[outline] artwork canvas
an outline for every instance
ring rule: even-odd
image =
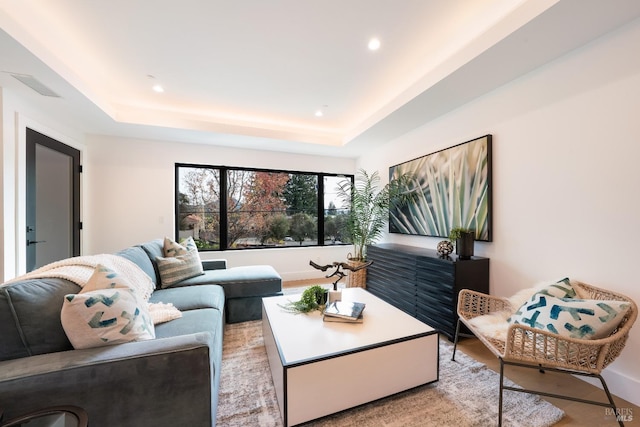
[[[406,174],[410,177],[410,183],[404,191],[415,192],[411,202],[390,208],[389,229],[391,233],[441,237],[448,237],[450,230],[455,227],[462,227],[476,230],[476,240],[485,241],[492,241],[491,219],[492,215],[491,166],[492,135],[485,135],[476,139],[390,167],[388,179],[392,180]]]

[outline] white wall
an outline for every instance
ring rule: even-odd
[[[39,106],[5,88],[0,88],[0,138],[2,145],[2,153],[0,154],[2,179],[0,222],[2,226],[0,236],[2,246],[0,268],[0,277],[2,281],[12,278],[26,271],[26,224],[25,215],[26,209],[25,186],[26,127],[30,128],[79,150],[83,161],[85,150],[83,143],[84,135],[77,130],[51,119],[46,110],[56,108],[56,98],[44,99],[41,103],[45,108]],[[85,208],[86,204],[81,201],[81,215]]]
[[[325,158],[264,151],[241,150],[203,145],[98,136],[88,136],[88,158],[85,164],[87,190],[83,193],[90,199],[84,221],[84,229],[87,236],[85,253],[113,252],[130,245],[165,236],[174,236],[174,221],[175,163],[187,163],[279,169],[284,170],[342,173],[354,173],[354,159]],[[231,266],[258,264],[271,264],[285,280],[322,277],[321,273],[309,266],[309,260],[324,264],[346,259],[350,246],[334,247],[208,252],[202,252],[202,258],[226,258]]]
[[[640,55],[636,54],[640,42],[640,20],[543,67],[388,144],[358,160],[360,166],[387,172],[389,166],[489,133],[493,135],[493,243],[476,242],[476,255],[490,257],[491,293],[505,297],[543,280],[568,277],[625,294],[640,302],[637,263],[640,235],[639,219],[640,151]],[[640,348],[640,325],[636,325],[621,357],[603,373],[615,394],[640,405],[640,364],[636,361]],[[411,236],[388,235],[384,240],[434,249],[440,239]]]

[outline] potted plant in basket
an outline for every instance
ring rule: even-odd
[[[455,245],[457,254],[460,259],[470,259],[474,254],[474,246],[476,231],[473,229],[464,228],[460,227],[456,227],[451,229],[449,236],[449,240]]]
[[[347,233],[354,247],[354,253],[350,255],[348,261],[351,266],[356,268],[366,263],[366,248],[377,241],[383,235],[389,214],[389,207],[394,204],[401,204],[413,198],[415,193],[410,190],[411,179],[409,175],[404,175],[382,186],[377,170],[370,174],[363,169],[358,169],[353,181],[345,179],[338,184],[337,196],[344,206],[350,206],[346,227]],[[366,267],[356,271],[352,271],[347,278],[349,287],[365,287]]]

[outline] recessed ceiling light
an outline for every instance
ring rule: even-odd
[[[379,49],[381,45],[381,43],[379,39],[377,38],[373,38],[369,40],[368,45],[369,50],[370,50],[374,51]]]
[[[162,93],[164,92],[164,88],[163,87],[157,80],[154,75],[150,74],[147,74],[147,78],[151,80],[153,84],[151,89],[157,93]]]
[[[317,117],[322,117],[324,116],[324,112],[328,107],[328,105],[327,104],[323,104],[322,106],[315,111],[314,115]]]

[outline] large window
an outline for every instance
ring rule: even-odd
[[[291,246],[292,247],[326,245],[349,243],[345,231],[346,219],[350,206],[342,206],[336,195],[338,183],[345,180],[354,180],[352,175],[347,176],[317,173],[233,168],[229,167],[186,164],[176,164],[176,234],[178,238],[192,236],[200,250],[219,250]]]

